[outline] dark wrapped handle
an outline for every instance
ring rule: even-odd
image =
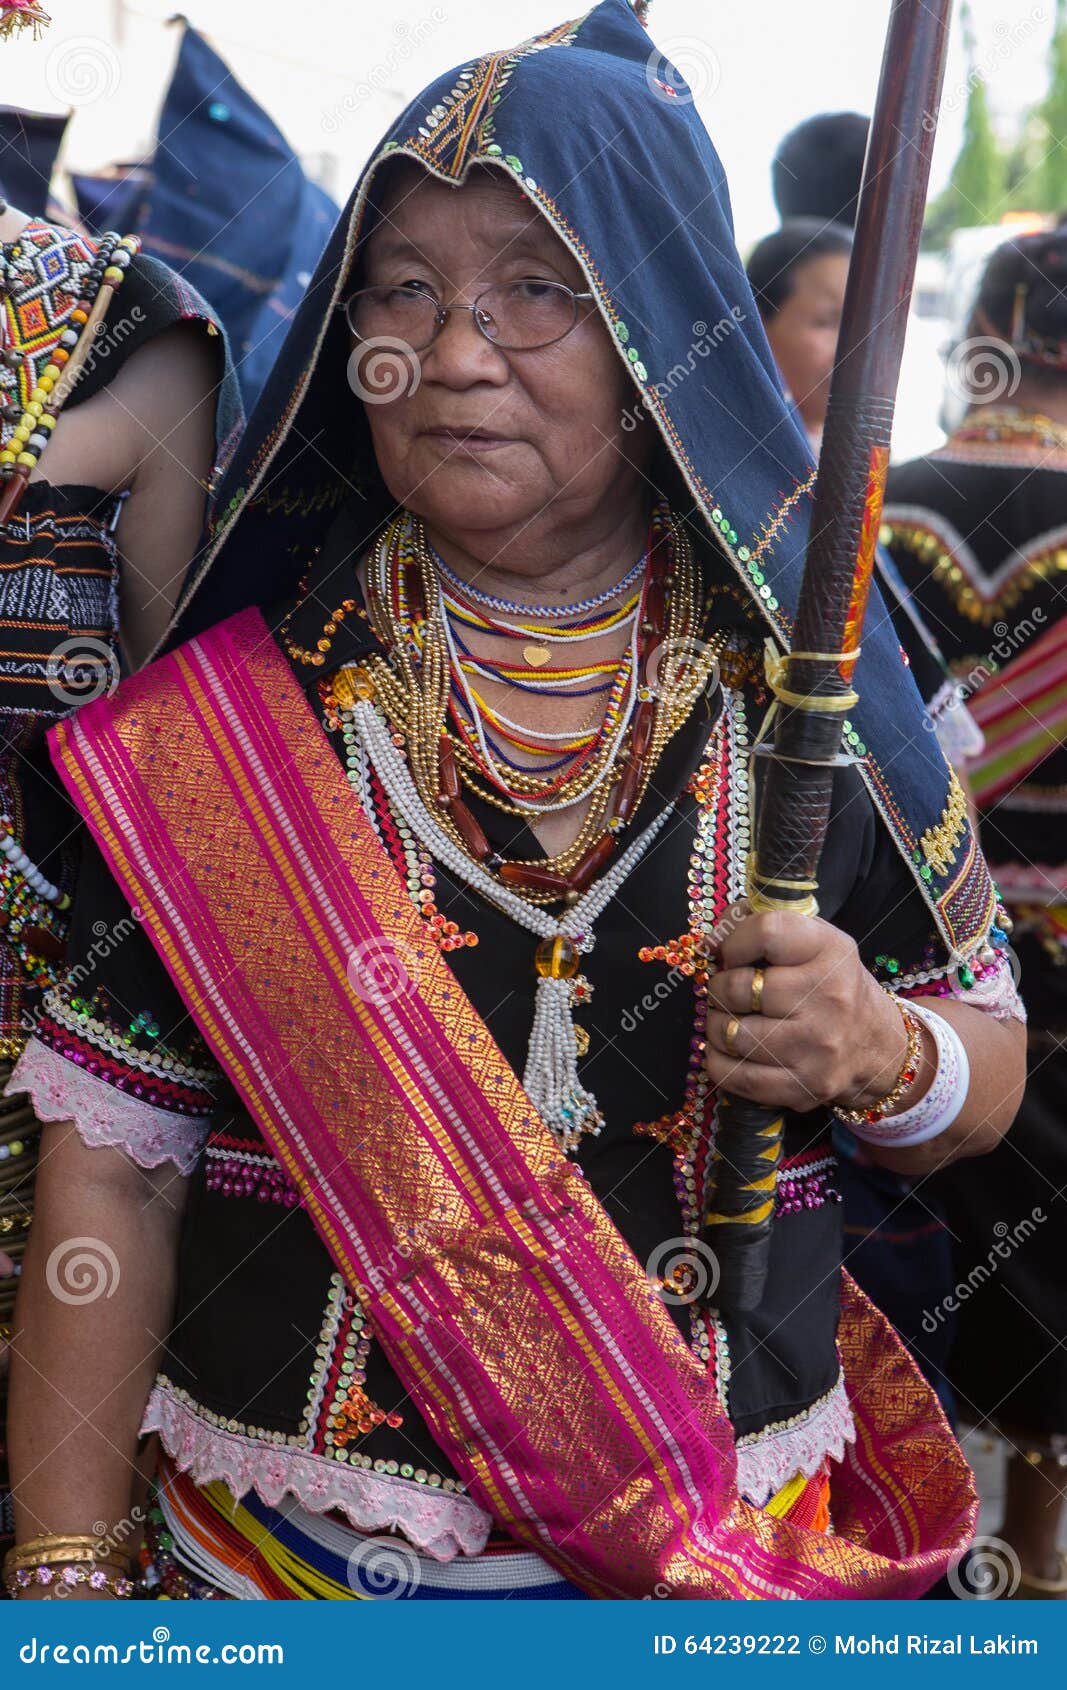
[[[751,1312],[759,1306],[764,1292],[773,1222],[777,1175],[784,1133],[784,1115],[740,1098],[726,1097],[720,1101],[718,1130],[711,1171],[714,1208],[706,1214],[706,1240],[714,1255],[718,1271],[718,1286],[709,1292],[709,1299],[726,1312]]]

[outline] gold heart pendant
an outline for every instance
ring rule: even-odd
[[[531,667],[540,668],[548,664],[552,655],[548,647],[535,644],[528,644],[523,647],[523,656],[526,663]]]

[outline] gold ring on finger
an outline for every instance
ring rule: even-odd
[[[762,1004],[765,982],[765,969],[758,966],[754,970],[752,979],[750,1009],[752,1014],[760,1014],[762,1010]]]
[[[724,1040],[729,1054],[736,1054],[736,1041],[741,1029],[741,1020],[735,1016],[731,1016],[727,1021],[724,1034]]]

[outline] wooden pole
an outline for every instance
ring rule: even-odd
[[[780,689],[776,731],[765,769],[749,895],[755,907],[816,913],[815,886],[830,813],[834,769],[840,764],[843,722],[857,701],[853,686],[881,516],[895,398],[923,218],[951,13],[951,0],[894,0],[869,140],[791,654]],[[784,1116],[727,1096],[720,1102],[720,1121],[712,1170],[706,1237],[718,1260],[719,1280],[711,1300],[726,1311],[752,1311],[762,1300],[768,1265]]]

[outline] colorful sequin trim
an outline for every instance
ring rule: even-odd
[[[948,797],[939,822],[924,832],[919,841],[919,847],[927,863],[939,875],[946,875],[952,866],[959,846],[966,832],[968,818],[966,797],[954,769],[950,765]]]
[[[840,1204],[842,1197],[834,1182],[837,1170],[837,1157],[826,1145],[783,1160],[777,1173],[776,1215],[786,1215],[815,1211],[829,1204]]]
[[[295,1207],[300,1195],[274,1157],[253,1142],[242,1141],[225,1134],[215,1134],[205,1146],[205,1188],[225,1198],[250,1198],[261,1203],[271,1203],[289,1208]]]
[[[149,1012],[142,1012],[124,1026],[119,1022],[119,1012],[101,987],[90,1000],[75,995],[66,1000],[60,988],[48,993],[34,1033],[40,1043],[85,1071],[152,1106],[186,1116],[207,1116],[215,1108],[222,1077],[216,1069],[196,1065],[160,1040],[160,1029]]]
[[[688,932],[661,945],[642,947],[638,954],[641,961],[664,963],[692,982],[693,1016],[688,1065],[681,1107],[653,1121],[635,1123],[633,1130],[668,1146],[674,1158],[674,1180],[681,1213],[681,1235],[697,1243],[703,1233],[703,1200],[716,1131],[716,1099],[705,1070],[709,940],[727,907],[742,896],[750,836],[748,800],[747,730],[744,697],[725,689],[723,712],[687,789],[700,808],[686,884],[690,915]],[[726,1407],[730,1360],[725,1328],[712,1312],[692,1304],[689,1309],[692,1347],[702,1362],[715,1372],[719,1398]]]
[[[997,572],[988,576],[964,538],[948,522],[939,522],[932,513],[918,507],[895,507],[887,511],[881,537],[886,547],[905,550],[930,571],[933,580],[941,587],[959,615],[984,628],[991,627],[1005,612],[1014,608],[1037,584],[1056,582],[1067,574],[1067,527],[1041,534],[1022,553],[1014,553]]]
[[[1002,905],[996,905],[996,918],[985,941],[973,957],[955,964],[939,961],[939,950],[933,941],[929,942],[921,959],[906,965],[898,958],[886,953],[875,955],[872,971],[880,984],[904,996],[960,998],[971,993],[992,993],[1006,968],[1010,973],[1010,950],[1009,939],[1012,923]]]

